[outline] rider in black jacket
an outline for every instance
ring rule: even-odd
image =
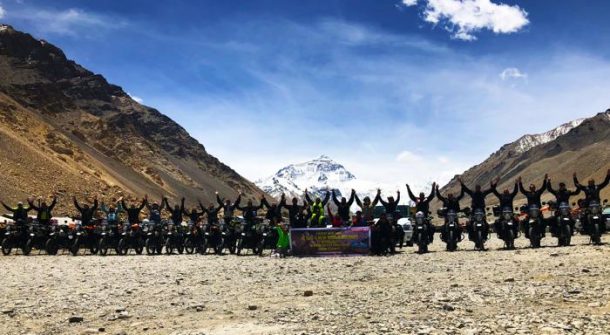
[[[426,197],[424,193],[420,191],[419,197],[415,197],[411,190],[409,185],[406,184],[409,197],[415,203],[416,207],[416,212],[422,212],[426,219],[427,227],[429,234],[429,240],[431,244],[433,241],[435,229],[430,220],[429,219],[430,213],[429,206],[430,202],[434,199],[435,195],[436,183],[433,183],[431,193]]]
[[[227,199],[223,201],[224,200],[219,197],[219,192],[216,192],[217,203],[222,206],[223,210],[223,218],[226,225],[230,225],[233,219],[235,210],[239,204],[241,200],[241,191],[238,197],[234,203],[231,203],[231,200]]]
[[[581,190],[578,188],[574,191],[568,190],[566,184],[562,182],[559,183],[559,189],[555,190],[552,186],[550,178],[548,180],[547,187],[548,191],[556,197],[555,205],[555,218],[560,217],[560,211],[559,209],[562,203],[564,203],[570,206],[570,197],[580,194]],[[551,220],[551,231],[553,236],[557,236],[558,228],[558,224],[557,220]],[[570,220],[571,231],[574,231],[575,224],[574,220]]]
[[[148,196],[145,196],[140,206],[136,207],[133,203],[128,207],[123,199],[121,199],[121,204],[123,208],[127,213],[128,221],[130,225],[138,224],[141,222],[140,218],[140,214],[142,210],[146,207],[148,200]]]
[[[548,175],[545,175],[542,187],[538,191],[533,183],[529,185],[529,191],[525,190],[523,186],[521,177],[518,178],[518,183],[520,192],[526,196],[528,203],[528,207],[534,205],[538,206],[538,209],[542,207],[541,201],[541,197],[545,190],[546,190],[547,186]]]
[[[486,196],[492,193],[496,186],[493,182],[490,184],[490,188],[486,190],[482,190],[481,186],[477,184],[474,191],[470,190],[463,182],[460,176],[458,179],[465,193],[467,193],[471,198],[471,210],[472,214],[467,227],[469,234],[469,239],[474,242],[474,228],[473,230],[474,221],[473,217],[475,211],[480,210],[485,212],[486,208]],[[483,232],[485,236],[488,236],[489,226],[485,218],[483,221]]]
[[[504,189],[502,193],[500,193],[494,188],[492,192],[498,198],[499,202],[500,217],[495,221],[494,225],[498,238],[502,239],[504,233],[502,225],[502,218],[501,216],[504,209],[510,209],[511,213],[513,213],[514,198],[518,193],[519,190],[518,181],[515,181],[514,187],[512,192],[508,189]],[[514,216],[512,216],[514,236],[517,236],[519,226],[517,221]],[[497,177],[495,184],[497,184],[499,180]]]
[[[344,197],[342,197],[340,202],[337,198],[335,190],[333,188],[332,194],[332,198],[334,203],[338,208],[337,213],[342,222],[342,225],[345,226],[350,225],[351,221],[350,213],[350,209],[354,201],[356,192],[352,188],[350,199],[348,200]]]
[[[93,225],[93,220],[98,207],[98,201],[96,196],[94,199],[93,207],[89,207],[89,205],[85,203],[82,207],[79,204],[76,198],[77,197],[73,197],[73,201],[76,208],[80,213],[82,226],[89,226]]]
[[[185,198],[184,197],[181,199],[181,203],[180,205],[176,204],[172,210],[172,207],[169,203],[167,198],[163,198],[167,209],[170,211],[171,215],[171,219],[173,223],[177,226],[182,224],[183,219],[184,207]]]
[[[298,204],[298,200],[295,196],[292,200],[292,205],[287,205],[286,203],[285,194],[282,194],[281,200],[279,205],[280,209],[285,207],[288,211],[289,223],[291,228],[306,228],[306,221],[303,221],[300,217],[300,215],[307,206]]]
[[[547,183],[548,175],[545,174],[543,184],[541,189],[537,190],[535,184],[530,184],[529,191],[526,191],[523,186],[521,177],[518,178],[518,181],[520,192],[525,195],[527,199],[528,215],[524,223],[524,229],[526,238],[529,238],[529,208],[532,206],[537,206],[540,210],[542,206],[541,200],[541,196],[547,187]],[[545,230],[544,228],[546,224],[545,220],[541,217],[540,221],[542,225],[542,229],[540,229],[541,236],[545,236]]]
[[[436,196],[442,203],[443,208],[447,211],[452,210],[457,214],[461,211],[460,204],[461,199],[464,197],[465,193],[463,188],[461,188],[460,193],[456,198],[453,193],[448,193],[447,198],[445,198],[440,192],[439,187],[440,186],[436,185]],[[443,241],[446,239],[446,235],[447,229],[446,225],[443,225],[441,229],[441,237]],[[447,223],[447,219],[445,216],[445,223]]]
[[[573,174],[573,178],[575,186],[580,190],[584,192],[586,197],[584,206],[588,206],[588,202],[592,200],[596,200],[596,201],[600,202],[600,191],[607,186],[610,182],[610,169],[609,169],[606,176],[605,180],[600,184],[596,185],[594,179],[590,179],[587,186],[584,186],[579,183],[576,173]]]
[[[29,216],[28,218],[28,213],[32,208],[31,206],[25,207],[24,206],[22,202],[18,203],[17,207],[14,208],[10,207],[3,202],[0,203],[5,207],[5,209],[13,213],[12,216],[13,222],[14,220],[15,225],[20,226],[25,226],[28,222]],[[28,199],[29,203],[30,199]]]
[[[397,198],[395,199],[391,196],[387,198],[387,202],[382,199],[379,189],[375,200],[380,202],[384,206],[387,217],[390,221],[396,219],[396,215],[397,209],[400,199],[400,191],[397,191]]]
[[[38,223],[46,227],[49,225],[52,218],[52,211],[55,206],[57,201],[57,197],[55,195],[51,204],[49,205],[44,201],[39,200],[39,206],[35,205],[32,200],[29,199],[28,202],[31,208],[37,212],[37,217]]]

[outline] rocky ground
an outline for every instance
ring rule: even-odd
[[[0,288],[0,334],[353,334],[610,334],[610,246],[595,247],[586,245],[588,239],[578,236],[570,248],[546,247],[538,250],[524,249],[513,251],[498,250],[502,245],[494,238],[489,244],[492,250],[485,252],[472,252],[472,242],[462,242],[462,251],[447,254],[437,239],[430,254],[419,256],[410,247],[394,257],[298,258],[281,259],[250,256],[93,256],[0,256],[3,284]],[[523,248],[528,244],[522,237],[516,247]],[[547,238],[547,246],[555,242]]]

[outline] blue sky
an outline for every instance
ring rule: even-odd
[[[0,20],[60,46],[70,57],[180,123],[213,154],[251,180],[271,174],[284,165],[327,154],[343,164],[359,178],[389,184],[435,180],[442,183],[523,134],[544,131],[569,120],[592,115],[609,107],[610,75],[610,24],[603,14],[610,12],[609,1],[383,0],[339,1],[129,1],[62,1],[0,0]]]

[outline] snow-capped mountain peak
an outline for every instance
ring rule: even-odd
[[[520,139],[516,141],[515,146],[517,152],[520,153],[526,152],[534,147],[550,142],[563,135],[567,133],[574,128],[580,125],[585,119],[577,119],[562,125],[549,131],[543,133],[532,135],[523,135]]]
[[[297,164],[291,164],[281,169],[275,174],[266,178],[261,179],[255,182],[263,191],[275,197],[280,197],[283,192],[288,196],[300,196],[304,193],[305,189],[309,189],[313,195],[317,195],[327,188],[336,190],[339,194],[347,194],[350,192],[356,177],[342,165],[336,162],[326,155],[323,155],[313,160]]]

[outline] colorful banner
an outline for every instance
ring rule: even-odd
[[[290,230],[290,243],[293,256],[325,256],[348,255],[368,255],[370,248],[370,231],[369,227],[353,227],[349,228],[302,228]]]

